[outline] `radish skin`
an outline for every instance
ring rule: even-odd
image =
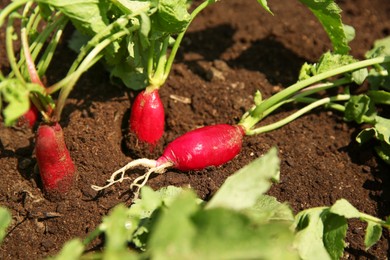
[[[24,127],[33,128],[35,125],[39,117],[39,112],[37,108],[32,104],[31,104],[29,109],[23,116],[18,119],[17,125],[20,127]]]
[[[75,175],[76,169],[65,143],[64,138],[63,131],[61,127],[57,122],[52,125],[44,124],[40,125],[37,131],[35,150],[36,156],[41,178],[45,192],[51,197],[55,198],[57,197],[61,197],[67,193],[71,188],[75,179]]]
[[[241,126],[235,126],[224,124],[220,124],[218,125],[208,126],[196,129],[181,136],[168,144],[161,157],[157,161],[157,167],[165,163],[170,162],[174,168],[182,171],[195,170],[200,170],[212,166],[219,166],[231,160],[240,152],[242,145],[242,140],[245,133]]]
[[[164,108],[162,103],[157,89],[149,90],[147,87],[147,89],[139,93],[133,103],[129,122],[130,132],[135,134],[138,140],[138,141],[148,143],[151,150],[153,149],[162,136],[164,131],[164,125],[165,121],[164,114]]]
[[[137,198],[140,190],[147,182],[151,174],[156,173],[164,173],[167,168],[173,168],[184,171],[203,169],[212,166],[219,166],[226,163],[239,154],[245,134],[245,130],[243,126],[239,125],[217,124],[219,125],[207,126],[193,130],[179,137],[167,145],[162,155],[156,160],[145,159],[145,158],[134,160],[112,174],[106,185],[101,187],[92,184],[92,188],[97,191],[102,190],[116,183],[131,178],[123,176],[127,170],[140,166],[148,168],[148,171],[143,175],[135,179],[130,186],[130,188],[136,187],[135,198]],[[121,177],[117,178],[118,174]]]

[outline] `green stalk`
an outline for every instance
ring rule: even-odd
[[[153,75],[149,74],[149,82],[153,87],[158,88],[163,85],[165,81],[164,79],[165,71],[165,67],[167,60],[167,51],[169,43],[169,36],[166,36],[166,37],[163,42],[159,53],[159,58],[157,62],[156,69],[153,73]]]
[[[320,106],[336,101],[344,101],[349,99],[351,95],[343,94],[342,95],[338,95],[334,97],[328,97],[314,101],[314,102],[300,109],[299,110],[283,119],[271,124],[253,129],[254,130],[247,130],[246,133],[248,135],[253,135],[267,132],[272,131],[285,125],[291,122],[306,113]]]
[[[34,61],[33,60],[31,56],[29,44],[28,42],[26,28],[22,26],[21,31],[21,40],[23,52],[24,56],[25,56],[27,68],[31,83],[32,82],[38,84],[44,87],[43,83],[42,83],[40,78],[35,67]]]
[[[152,75],[153,73],[154,63],[154,59],[155,43],[155,39],[152,39],[150,42],[150,46],[148,54],[147,69],[147,73],[148,75]]]
[[[364,221],[369,222],[373,222],[384,227],[388,229],[390,229],[390,224],[389,224],[382,220],[378,218],[365,213],[361,213],[360,211],[360,216],[359,218]]]
[[[344,113],[346,109],[343,105],[331,102],[327,104],[325,104],[325,108],[334,110],[340,112]],[[307,97],[303,98],[300,98],[300,99],[296,101],[303,103],[309,103],[316,102],[318,99]],[[376,120],[367,116],[363,115],[362,118],[362,120],[366,123],[370,124],[374,124]]]
[[[4,9],[1,10],[0,15],[0,27],[3,25],[6,17],[10,16],[10,14],[22,6],[30,1],[31,0],[16,0],[7,5]]]
[[[54,35],[48,46],[46,47],[45,51],[39,61],[37,65],[38,75],[44,75],[49,66],[54,55],[55,51],[62,36],[64,28],[69,20],[65,19],[63,23],[60,23],[60,25],[56,30]]]
[[[82,242],[83,245],[86,246],[88,245],[96,238],[101,234],[103,233],[103,232],[99,226],[98,228],[97,228],[87,235],[87,236]]]
[[[345,77],[334,81],[335,82],[327,82],[314,85],[308,87],[297,93],[296,95],[289,99],[284,100],[280,102],[266,110],[263,114],[263,118],[267,116],[274,111],[283,105],[289,103],[296,101],[298,101],[302,98],[312,94],[332,88],[351,83],[351,80]]]
[[[11,15],[8,20],[8,23],[6,29],[6,49],[7,55],[11,68],[14,72],[16,77],[22,82],[25,83],[25,81],[19,69],[17,64],[13,46],[13,40],[14,26],[13,28],[14,17]]]
[[[35,61],[45,43],[51,34],[56,30],[62,30],[68,22],[67,18],[64,16],[58,16],[58,19],[57,19],[53,22],[47,25],[45,28],[36,38],[31,44],[30,47],[32,60]],[[18,63],[18,67],[22,67],[25,63],[25,59],[24,55],[21,55],[21,56]],[[39,67],[42,65],[37,65],[38,75],[42,75],[46,72],[44,71],[48,68],[43,69]],[[15,74],[12,70],[9,75],[9,77],[11,77]],[[48,46],[45,52],[49,52],[48,48],[53,48]],[[48,54],[43,54],[41,60],[43,60],[43,57]],[[27,31],[27,35],[30,29],[31,31],[31,27]],[[35,24],[32,28],[36,28]],[[50,46],[52,43],[52,41],[50,41]],[[40,22],[40,19],[36,19],[39,20]]]
[[[71,67],[68,72],[68,76],[69,75],[75,71],[84,58],[93,47],[101,42],[103,38],[105,38],[114,28],[118,26],[118,27],[122,28],[127,25],[133,15],[128,15],[130,16],[121,17],[116,20],[112,23],[108,25],[105,29],[96,34],[91,40],[89,40],[87,44],[82,47],[78,56],[71,66]],[[133,27],[131,28],[127,28],[128,33],[138,29],[140,25],[133,25]]]
[[[340,67],[311,77],[305,80],[300,81],[283,90],[260,103],[256,108],[249,112],[249,115],[241,120],[239,124],[244,126],[245,129],[250,129],[260,121],[264,117],[264,113],[269,109],[286,99],[290,97],[294,94],[308,86],[321,81],[328,78],[348,72],[353,71],[373,65],[383,63],[390,62],[390,56],[386,56],[382,57],[378,57],[361,61],[346,65]]]
[[[129,31],[122,30],[112,35],[105,39],[101,42],[91,51],[89,53],[78,67],[73,73],[69,75],[63,80],[56,84],[61,90],[58,98],[56,108],[54,114],[53,120],[59,121],[65,102],[74,86],[82,74],[90,68],[94,64],[103,57],[102,50],[110,44],[119,38],[129,33]]]
[[[196,8],[194,10],[191,14],[190,17],[190,22],[188,23],[186,28],[179,34],[178,35],[172,48],[165,67],[164,71],[164,75],[162,81],[162,85],[166,81],[168,77],[176,55],[182,40],[189,26],[195,17],[204,9],[209,5],[215,2],[215,0],[206,0]]]

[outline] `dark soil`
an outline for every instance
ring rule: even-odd
[[[310,12],[297,1],[268,1],[275,15],[268,14],[254,1],[231,0],[218,2],[207,10],[192,24],[178,55],[168,82],[160,91],[166,111],[166,132],[164,138],[165,144],[181,134],[200,126],[221,123],[237,123],[240,117],[252,104],[253,95],[258,88],[265,98],[295,82],[301,65],[306,61],[313,62],[331,46],[322,28]],[[40,180],[35,170],[34,135],[28,130],[0,127],[0,204],[9,208],[13,216],[12,225],[0,249],[0,259],[40,259],[57,253],[66,241],[75,237],[84,237],[96,227],[111,208],[120,202],[131,203],[131,194],[127,191],[129,183],[125,182],[111,187],[100,195],[90,188],[91,184],[103,185],[111,173],[131,160],[123,141],[131,101],[135,94],[120,86],[112,85],[102,66],[96,66],[84,75],[77,85],[68,102],[61,121],[67,144],[78,170],[77,186],[68,199],[60,202],[51,202],[43,196]],[[329,205],[341,198],[345,198],[361,211],[382,218],[390,215],[390,167],[381,162],[375,155],[371,146],[359,147],[354,140],[360,126],[345,123],[340,114],[319,109],[276,131],[256,136],[246,137],[242,151],[235,159],[221,167],[186,173],[171,171],[151,179],[148,184],[155,189],[169,185],[189,185],[204,199],[209,199],[228,176],[274,146],[278,147],[281,160],[281,181],[272,187],[269,194],[289,203],[295,212],[311,207]],[[375,40],[390,34],[390,0],[339,0],[344,22],[356,28],[356,38],[351,44],[353,56],[362,59],[365,51],[371,48]],[[368,251],[364,251],[364,223],[351,220],[344,259],[386,259],[389,253],[389,233],[386,229],[381,240]],[[63,77],[74,55],[63,42],[46,81],[51,83]],[[0,69],[8,69],[4,50],[4,30],[0,32]],[[287,107],[264,121],[270,122],[289,113]],[[102,241],[96,239],[91,249],[98,248]]]

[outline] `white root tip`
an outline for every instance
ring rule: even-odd
[[[109,187],[114,184],[118,182],[121,182],[126,179],[131,179],[128,177],[124,177],[126,171],[133,168],[140,166],[142,166],[149,169],[158,168],[157,166],[156,168],[156,162],[157,161],[144,158],[142,158],[130,162],[123,167],[112,173],[111,177],[107,180],[107,184],[104,186],[91,185],[91,188],[95,190],[96,191],[100,191]],[[120,178],[116,177],[120,174],[121,174]]]

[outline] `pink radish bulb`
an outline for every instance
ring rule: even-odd
[[[75,175],[76,169],[65,143],[64,138],[63,131],[61,127],[57,122],[52,125],[45,125],[47,124],[40,125],[37,131],[35,149],[37,161],[44,189],[49,196],[61,197],[67,193],[71,188],[75,179]]]
[[[219,166],[231,160],[240,152],[245,131],[241,126],[224,124],[217,124],[219,125],[208,126],[196,129],[181,136],[168,144],[161,157],[157,160],[156,167],[168,162],[173,163],[172,167],[183,171],[203,169],[210,166]]]
[[[164,131],[164,125],[165,121],[164,116],[164,108],[162,103],[157,88],[151,91],[147,89],[138,94],[132,106],[132,108],[129,122],[130,128],[130,132],[135,134],[139,141],[144,142],[149,144],[151,149],[155,146],[162,136]]]
[[[33,128],[35,125],[39,117],[39,112],[37,108],[32,104],[31,105],[28,111],[21,117],[19,119],[17,123],[18,126],[25,127]]]

